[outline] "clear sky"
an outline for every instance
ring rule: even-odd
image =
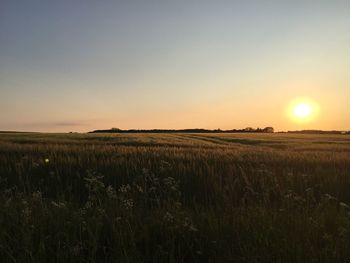
[[[32,1],[0,0],[0,130],[47,131],[86,131],[102,128],[213,128],[230,129],[234,128],[274,126],[276,130],[315,129],[350,129],[350,1],[309,1],[305,0],[275,1],[198,0],[160,1],[106,1],[88,0]],[[291,102],[300,98],[307,98],[318,105],[319,113],[307,122],[297,122],[286,113]]]

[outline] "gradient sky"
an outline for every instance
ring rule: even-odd
[[[273,126],[278,130],[309,129],[350,129],[350,1],[309,1],[305,0],[275,1],[213,1],[144,1],[102,1],[90,0],[30,1],[0,0],[0,130],[45,131],[86,131],[102,128],[219,128],[224,129]],[[318,116],[308,123],[297,123],[286,115],[289,103],[299,97],[306,97],[316,102],[320,110]]]

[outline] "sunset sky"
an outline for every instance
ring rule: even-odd
[[[87,131],[104,128],[194,128],[225,129],[273,126],[277,130],[320,129],[350,130],[350,1],[218,1],[144,1],[96,1],[90,0],[30,1],[0,0],[0,130],[43,131]],[[299,100],[311,102],[317,106],[317,113],[307,121],[298,121],[289,114],[290,105]]]

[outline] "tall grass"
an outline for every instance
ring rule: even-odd
[[[350,136],[342,136],[219,134],[127,134],[120,135],[67,134],[0,134],[0,259],[4,262],[350,262],[350,256],[350,161]]]

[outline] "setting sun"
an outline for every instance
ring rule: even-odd
[[[314,101],[308,98],[299,98],[291,102],[288,108],[288,114],[290,118],[293,122],[304,123],[308,123],[316,119],[317,116],[319,111],[319,107],[317,103]]]
[[[299,118],[304,119],[310,116],[312,112],[312,108],[311,105],[303,103],[302,103],[295,106],[293,112],[295,117]]]

